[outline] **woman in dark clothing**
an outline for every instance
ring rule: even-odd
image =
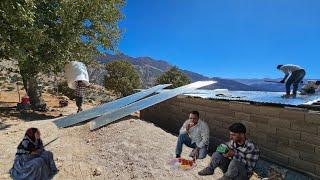
[[[23,179],[42,180],[51,179],[58,171],[54,162],[53,158],[53,154],[50,152],[45,150],[42,141],[40,137],[40,131],[36,128],[29,128],[26,132],[24,137],[18,146],[17,151],[12,169],[10,170],[10,174],[13,179]]]

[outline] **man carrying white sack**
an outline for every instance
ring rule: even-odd
[[[65,76],[68,83],[68,87],[75,90],[75,98],[76,104],[78,108],[77,112],[83,111],[82,110],[82,105],[85,91],[86,87],[90,85],[89,80],[89,78],[86,66],[81,62],[76,61],[72,61],[68,63],[67,63],[64,68],[65,72]]]
[[[197,111],[191,111],[189,115],[189,119],[185,122],[180,130],[176,148],[176,158],[180,158],[180,157],[182,150],[183,144],[193,149],[189,156],[193,158],[194,160],[197,159],[202,159],[206,157],[209,140],[209,128],[206,122],[203,121],[199,119],[199,112]]]
[[[86,86],[85,82],[84,84],[80,79],[80,81],[76,81],[75,99],[77,107],[78,107],[77,113],[83,110],[82,107],[83,99]]]

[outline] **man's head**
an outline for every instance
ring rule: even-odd
[[[230,140],[232,140],[237,143],[243,143],[245,141],[246,127],[241,123],[236,123],[232,124],[229,128],[229,136]]]
[[[189,114],[189,119],[195,124],[197,124],[199,120],[199,112],[197,111],[191,111]]]
[[[281,64],[279,65],[277,65],[277,69],[280,70],[280,68],[284,65]]]

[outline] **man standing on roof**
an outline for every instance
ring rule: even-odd
[[[304,69],[301,67],[297,65],[289,64],[285,64],[287,65],[279,65],[278,64],[277,69],[283,71],[285,74],[284,78],[279,82],[281,83],[285,83],[286,90],[286,94],[283,96],[286,97],[286,98],[290,96],[290,90],[292,83],[293,85],[293,91],[292,96],[295,97],[297,92],[299,83],[302,81],[306,73]]]
[[[193,149],[189,156],[193,158],[194,160],[197,159],[201,159],[205,158],[207,154],[207,150],[209,142],[209,128],[207,124],[207,123],[202,120],[199,119],[199,112],[197,111],[193,111],[189,113],[189,119],[185,121],[183,125],[180,130],[176,148],[176,158],[180,158],[182,151],[183,144]]]

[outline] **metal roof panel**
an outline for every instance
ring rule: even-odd
[[[195,91],[184,94],[184,95],[209,99],[217,99],[235,101],[246,101],[250,102],[267,103],[283,105],[299,106],[300,105],[312,104],[314,102],[320,101],[320,93],[319,93],[312,95],[299,95],[295,98],[284,98],[280,97],[285,93],[281,92],[275,92],[253,91],[229,91],[228,94],[224,95],[214,92],[216,91],[208,90],[195,90]]]

